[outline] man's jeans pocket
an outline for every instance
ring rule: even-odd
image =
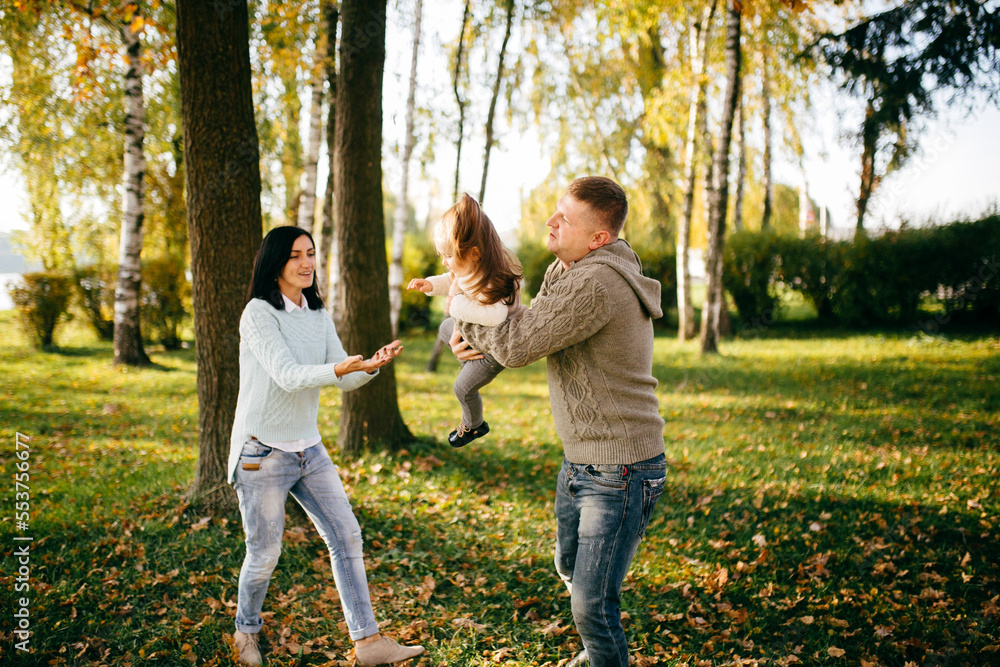
[[[656,504],[663,491],[666,477],[663,478],[643,480],[643,506],[639,529],[639,537],[643,537]]]

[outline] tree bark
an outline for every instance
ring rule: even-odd
[[[879,131],[878,125],[874,120],[875,111],[871,99],[867,105],[865,119],[862,126],[862,160],[861,179],[859,196],[857,200],[857,214],[856,235],[864,235],[864,220],[869,202],[878,182],[875,172],[875,154]]]
[[[177,41],[187,196],[187,212],[193,280],[194,322],[197,354],[199,413],[199,455],[194,483],[188,493],[188,501],[199,506],[199,511],[220,514],[234,511],[236,496],[227,483],[227,462],[239,383],[239,324],[251,276],[253,259],[263,239],[260,199],[259,148],[254,118],[249,51],[249,23],[247,2],[206,3],[199,0],[179,0],[177,4]]]
[[[311,84],[310,120],[304,169],[305,182],[299,201],[297,226],[313,233],[315,220],[318,163],[322,133],[322,115],[324,91],[324,64],[326,59],[325,52],[326,48],[324,40],[319,37]]]
[[[679,322],[678,337],[681,342],[696,337],[693,304],[691,296],[691,280],[689,258],[690,234],[697,174],[697,160],[700,148],[699,141],[707,124],[707,105],[706,98],[707,80],[705,76],[707,65],[709,37],[716,7],[716,0],[712,0],[692,26],[692,36],[689,42],[689,50],[692,66],[688,130],[685,150],[683,206],[677,233],[677,289]]]
[[[515,8],[514,0],[506,0],[506,28],[498,58],[497,74],[494,84],[485,131],[486,139],[483,171],[479,196],[480,206],[484,202],[485,192],[491,151],[494,143],[494,124],[496,107],[503,79],[504,63],[507,47],[511,34]]]
[[[465,108],[466,102],[462,97],[460,91],[460,82],[462,65],[465,47],[465,36],[471,13],[471,0],[466,0],[464,8],[458,46],[456,54],[453,81],[453,89],[459,111],[458,136],[456,142],[456,163],[453,193],[453,201],[457,201],[459,197],[459,187],[461,154],[464,137]]]
[[[769,228],[773,210],[774,190],[772,176],[772,139],[770,82],[766,57],[762,66],[762,91],[763,113],[764,142],[763,161],[763,178],[764,196],[763,213],[761,221],[761,230]]]
[[[146,366],[151,362],[144,349],[140,328],[139,300],[141,280],[141,253],[143,242],[144,202],[144,180],[146,165],[143,149],[145,126],[145,105],[142,86],[143,68],[141,60],[141,43],[138,34],[132,30],[132,17],[126,16],[120,30],[125,47],[127,66],[125,81],[125,96],[126,100],[124,169],[126,180],[124,213],[120,240],[118,277],[115,293],[114,318],[114,365]]]
[[[733,231],[738,232],[742,230],[742,219],[744,192],[747,168],[745,138],[745,114],[746,106],[744,102],[744,97],[741,92],[738,102],[738,113],[739,119],[738,123],[737,146],[738,159],[737,180],[735,190],[733,226]],[[742,91],[742,81],[739,89]]]
[[[385,53],[386,0],[345,0],[341,6],[342,31],[345,36],[339,47],[340,61],[335,140],[335,181],[340,277],[337,300],[343,307],[341,337],[348,352],[368,357],[391,339],[383,209],[381,154],[382,138],[382,88]],[[411,437],[398,408],[394,368],[391,364],[382,368],[378,378],[359,389],[344,394],[339,443],[344,453],[355,454],[367,446],[396,450]]]
[[[340,312],[336,303],[336,279],[337,273],[335,247],[336,226],[334,219],[334,174],[337,85],[336,55],[337,51],[337,28],[339,20],[339,4],[328,0],[322,2],[323,24],[327,39],[326,58],[324,62],[325,75],[329,90],[329,99],[326,128],[326,144],[328,163],[328,171],[322,213],[322,226],[320,230],[317,266],[318,285],[336,324],[340,324]]]
[[[409,166],[415,142],[414,131],[414,114],[417,65],[421,30],[422,0],[417,0],[415,7],[414,30],[409,87],[407,100],[406,123],[402,168],[401,186],[394,217],[392,249],[392,258],[389,276],[390,315],[392,336],[397,337],[399,329],[399,318],[402,304],[403,256],[408,208]]]
[[[740,69],[741,7],[740,0],[732,0],[727,16],[726,55],[727,80],[718,146],[715,152],[714,178],[710,199],[708,233],[708,249],[706,261],[706,272],[708,280],[705,305],[702,312],[701,333],[701,354],[717,353],[720,334],[720,312],[725,306],[722,284],[722,258],[728,197],[728,169],[735,109],[740,92]]]

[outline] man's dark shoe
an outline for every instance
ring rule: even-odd
[[[468,427],[463,421],[459,425],[457,429],[449,434],[448,439],[449,443],[452,447],[459,448],[464,446],[470,442],[484,436],[489,433],[490,429],[488,423],[484,421],[478,426],[474,428]]]
[[[589,657],[587,653],[586,648],[574,658],[564,667],[582,667],[590,664]]]

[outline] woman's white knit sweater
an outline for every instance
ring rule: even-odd
[[[348,358],[330,316],[325,309],[278,310],[263,299],[254,298],[245,307],[240,324],[240,384],[228,462],[228,481],[232,485],[243,445],[253,437],[263,441],[283,442],[311,438],[319,435],[317,424],[320,386],[334,385],[345,391],[361,387],[377,375],[359,371],[338,378],[333,367]]]

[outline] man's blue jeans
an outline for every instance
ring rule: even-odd
[[[361,531],[336,469],[322,443],[298,453],[291,453],[272,448],[252,440],[244,445],[236,472],[235,483],[246,539],[246,554],[239,578],[236,629],[246,633],[258,633],[262,626],[261,611],[272,573],[278,561],[284,529],[286,497],[290,492],[313,522],[329,550],[334,578],[341,601],[351,639],[355,640],[375,634],[378,630],[371,604],[363,559]]]
[[[665,482],[665,457],[661,455],[645,461],[627,465],[594,465],[574,464],[564,460],[558,478],[555,505],[557,524],[555,563],[557,571],[570,590],[573,618],[593,667],[626,667],[628,663],[628,648],[619,610],[621,587]]]

